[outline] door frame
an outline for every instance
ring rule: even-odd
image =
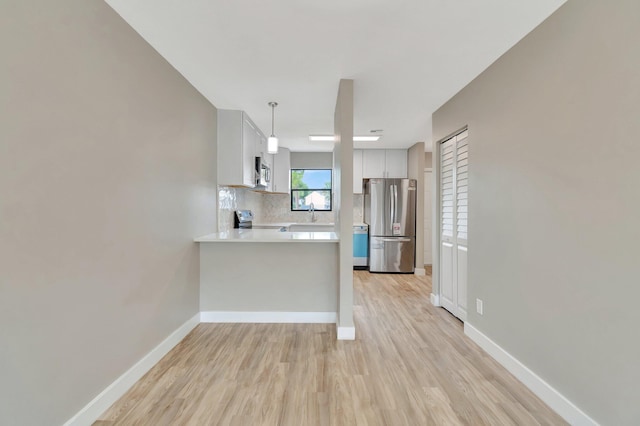
[[[441,147],[442,143],[455,136],[469,129],[467,124],[442,138],[433,144],[432,159],[432,192],[434,199],[432,206],[432,289],[430,300],[433,306],[440,307],[441,282],[440,279],[440,262],[441,258],[440,253],[442,243],[441,226],[441,176],[440,165]]]

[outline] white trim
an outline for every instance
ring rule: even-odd
[[[414,268],[414,274],[418,276],[425,276],[426,274],[426,269],[424,268]]]
[[[63,425],[67,426],[82,426],[91,424],[122,396],[145,374],[163,357],[196,327],[199,323],[200,314],[196,314],[195,316],[186,322],[172,333],[164,340],[113,382],[76,414]]]
[[[540,377],[514,357],[473,326],[466,322],[464,325],[464,333],[483,349],[525,385],[544,402],[554,410],[570,424],[576,426],[598,426],[598,423],[592,419],[569,400]]]
[[[337,312],[287,312],[271,311],[263,312],[221,311],[204,311],[200,313],[200,321],[204,323],[337,323]]]
[[[440,304],[439,295],[432,293],[430,295],[430,301],[432,305],[436,307],[440,307],[441,306]]]
[[[355,340],[355,326],[347,327],[341,327],[337,325],[337,340]]]
[[[425,167],[424,170],[424,172],[433,172],[433,168],[431,167]]]

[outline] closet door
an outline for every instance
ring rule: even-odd
[[[457,306],[457,312],[456,316],[465,321],[467,316],[467,268],[468,238],[468,135],[468,131],[465,131],[456,137],[456,167],[455,171],[456,191],[456,207],[455,211],[456,221],[455,247],[456,249],[456,283],[457,295],[456,300]]]
[[[468,130],[442,142],[440,153],[440,194],[441,214],[440,273],[441,305],[457,317],[464,321],[467,315],[467,300],[468,204]]]
[[[442,143],[440,151],[440,187],[441,231],[440,257],[441,261],[440,268],[440,293],[441,305],[446,309],[455,315],[456,307],[454,280],[454,246],[455,242],[454,231],[455,209],[454,201],[455,141],[455,137]]]

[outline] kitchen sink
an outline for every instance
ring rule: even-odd
[[[295,223],[288,226],[288,231],[293,232],[335,232],[335,225],[332,223]]]

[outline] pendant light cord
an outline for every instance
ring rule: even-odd
[[[274,116],[275,106],[276,105],[272,104],[272,132],[271,136],[274,136]]]
[[[275,127],[274,122],[275,122],[274,118],[275,112],[275,107],[279,105],[277,104],[279,103],[272,101],[267,104],[272,107],[272,132],[271,136],[274,137],[275,137]]]

